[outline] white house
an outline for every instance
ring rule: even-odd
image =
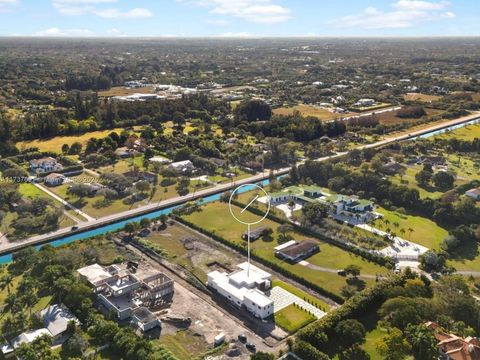
[[[77,324],[80,324],[79,320],[72,314],[68,308],[63,305],[59,304],[54,304],[41,311],[41,316],[43,319],[43,323],[46,329],[50,332],[51,336],[55,339],[60,339],[67,329],[69,321],[73,321]]]
[[[376,103],[374,99],[373,99],[363,98],[365,99],[360,99],[353,105],[356,106],[360,106],[364,107],[367,106],[371,106],[375,104]]]
[[[30,170],[35,173],[38,174],[38,173],[54,171],[58,171],[63,169],[62,165],[58,163],[56,159],[51,157],[45,157],[43,158],[30,160],[29,165],[30,163]]]
[[[264,319],[272,315],[274,311],[273,301],[261,290],[268,290],[271,285],[271,274],[270,274],[255,266],[245,262],[236,266],[239,269],[230,274],[216,270],[209,273],[207,285],[211,288],[215,290],[221,295],[227,299],[234,305],[240,308],[244,308],[258,318]]]
[[[189,173],[195,169],[195,167],[191,161],[190,160],[186,160],[184,161],[174,162],[169,165],[168,169],[173,171],[179,174]]]
[[[480,200],[480,188],[474,188],[465,192],[465,195],[469,197],[474,199],[475,200]]]

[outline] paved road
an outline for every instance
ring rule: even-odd
[[[229,190],[235,187],[243,184],[254,183],[262,180],[268,178],[268,174],[261,173],[232,183],[220,184],[208,189],[197,191],[193,197],[191,194],[162,201],[161,203],[153,203],[98,219],[88,218],[93,219],[85,223],[78,224],[78,229],[83,231],[129,218],[173,205],[177,205],[198,198]],[[370,148],[375,148],[399,141],[410,139],[414,137],[472,120],[480,116],[480,111],[473,114],[457,119],[449,121],[409,133],[385,139],[378,142],[357,147],[360,150]],[[7,243],[0,244],[0,253],[4,254],[24,247],[64,236],[71,233],[71,228],[64,228],[53,232],[41,235],[34,236],[24,240],[13,243]],[[324,161],[337,158],[347,153],[339,153],[334,155],[323,157],[314,161]],[[275,175],[279,175],[289,173],[290,167],[275,170]]]

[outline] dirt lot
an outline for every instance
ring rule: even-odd
[[[348,116],[354,113],[337,113],[333,112],[326,108],[318,107],[310,105],[300,104],[299,105],[291,107],[286,108],[284,107],[272,110],[274,114],[283,115],[291,115],[294,111],[298,111],[304,116],[312,116],[317,117],[322,120],[330,120]]]
[[[410,118],[401,118],[396,116],[397,111],[387,111],[385,112],[379,113],[375,115],[379,120],[381,124],[390,125],[390,124],[403,123],[409,123],[418,121],[420,119]],[[432,116],[440,114],[441,112],[442,111],[430,108],[425,108],[426,113],[427,111],[427,116]]]
[[[441,96],[433,95],[418,93],[408,93],[403,96],[404,99],[408,101],[412,101],[431,102],[441,99]]]
[[[110,89],[106,91],[102,91],[97,94],[101,97],[125,96],[131,95],[137,93],[146,94],[153,93],[153,89],[154,90],[152,86],[146,86],[148,87],[133,88],[117,87],[113,87]]]

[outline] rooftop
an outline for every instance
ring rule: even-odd
[[[108,272],[101,266],[98,264],[94,264],[78,269],[77,271],[80,275],[84,276],[87,280],[89,283],[94,284],[112,277],[112,275]]]
[[[78,319],[71,313],[69,309],[62,305],[56,304],[48,307],[41,312],[43,319],[44,326],[48,329],[52,336],[56,336],[66,331],[68,323],[72,321],[79,323]]]
[[[252,289],[252,290],[247,291],[243,297],[251,301],[255,304],[261,307],[264,307],[269,305],[273,303],[273,301],[260,291],[256,289]]]

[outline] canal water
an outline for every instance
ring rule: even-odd
[[[35,246],[36,250],[47,244],[57,247],[74,242],[74,241],[83,240],[93,237],[122,229],[126,223],[133,222],[138,222],[145,218],[154,219],[164,214],[168,215],[175,209],[183,205],[176,205],[135,217],[114,223],[76,234],[57,239],[47,243]],[[222,193],[218,193],[204,198],[200,203],[207,203],[220,200]],[[12,257],[11,253],[6,255],[0,256],[0,264],[6,264],[12,261]],[[253,185],[249,186],[244,186],[237,192],[242,193],[256,189]],[[261,181],[262,186],[267,186],[269,183],[269,179]],[[225,216],[229,216],[229,214],[224,214]]]
[[[154,219],[163,214],[170,214],[173,210],[182,205],[177,205],[149,213],[111,224],[103,226],[77,234],[64,237],[47,243],[53,246],[57,247],[62,245],[71,243],[75,241],[87,239],[98,235],[107,234],[105,233],[116,231],[124,227],[127,222],[137,222],[144,218]],[[451,126],[446,128],[430,132],[413,138],[411,140],[419,138],[427,138],[444,133],[470,125],[476,124],[480,124],[480,118],[479,118],[460,124]],[[220,193],[203,198],[203,203],[213,202],[219,200],[222,194],[221,192]],[[11,262],[12,258],[11,254],[0,256],[0,264],[5,264]],[[246,192],[254,189],[254,186],[243,186],[239,192]],[[263,186],[268,185],[269,181],[265,179],[262,183]],[[46,244],[36,245],[37,250]]]

